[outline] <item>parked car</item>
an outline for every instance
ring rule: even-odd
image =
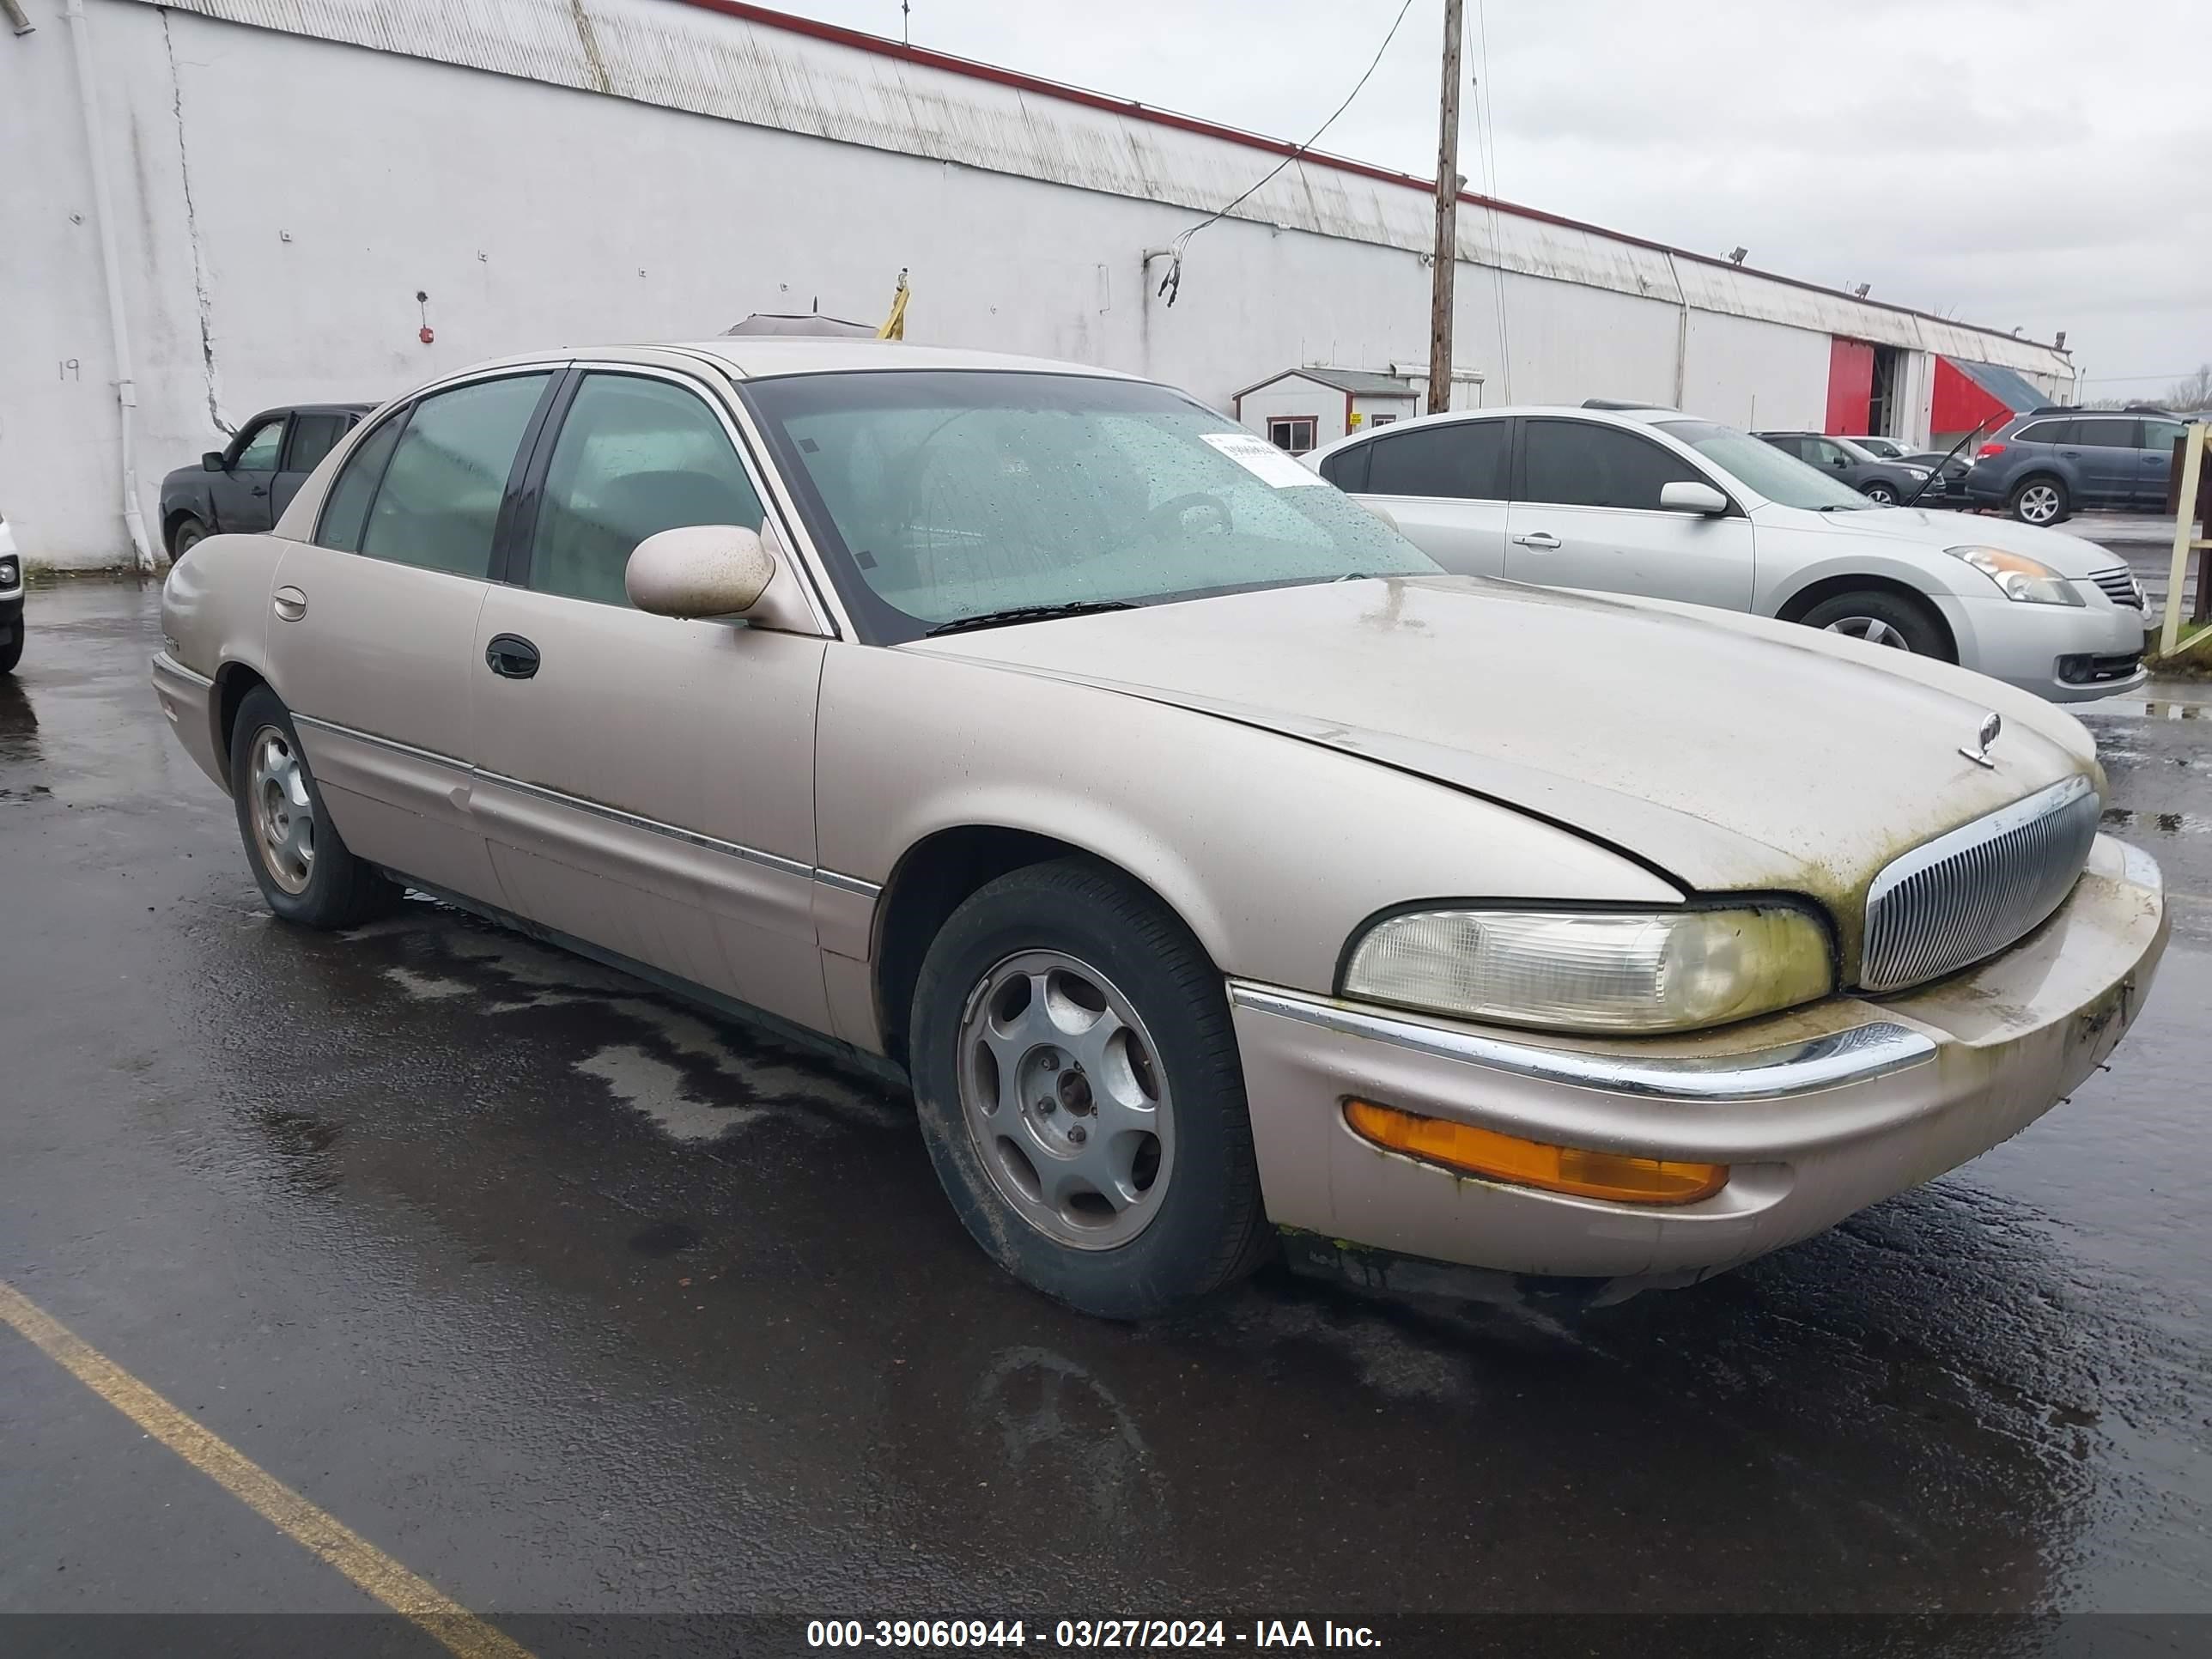
[[[2012,517],[2033,526],[2056,525],[2081,508],[2162,508],[2165,503],[2173,444],[2186,428],[2184,419],[2159,410],[2090,411],[2052,406],[2008,422],[1980,447],[1966,481],[1968,497],[1976,505],[2003,507]]]
[[[2080,701],[2132,689],[2143,682],[2144,599],[2130,568],[2100,548],[2059,532],[1963,520],[1950,513],[1880,507],[1845,483],[1744,432],[1669,410],[1589,407],[1505,409],[1431,416],[1337,442],[1302,459],[1333,482],[1387,510],[1400,530],[1449,570],[1559,586],[1645,595],[1779,618],[1965,665],[2057,702]]]
[[[25,589],[22,559],[10,527],[3,518],[0,518],[0,673],[11,673],[20,662],[25,643]]]
[[[382,411],[325,460],[269,534],[210,537],[168,575],[154,685],[184,747],[232,795],[248,863],[276,916],[316,927],[356,925],[416,886],[733,1010],[749,1008],[912,1081],[929,1156],[977,1244],[1026,1283],[1094,1314],[1142,1316],[1224,1285],[1261,1259],[1276,1230],[1520,1273],[1680,1284],[1753,1258],[1958,1164],[2030,1123],[2102,1063],[2143,1001],[2168,931],[2156,866],[2097,831],[2105,783],[2083,727],[2033,697],[1944,665],[1747,617],[1456,578],[1297,462],[1177,391],[1091,368],[866,341],[732,337],[700,344],[512,359],[431,383]]]
[[[206,453],[198,466],[176,469],[164,477],[160,494],[160,520],[165,548],[173,562],[210,533],[267,532],[316,465],[375,404],[301,404],[261,411],[242,425],[223,450]]]
[[[1869,434],[1851,434],[1849,442],[1876,459],[1888,461],[1911,460],[1906,446],[1895,440],[1885,436]]]
[[[1930,469],[1887,460],[1852,439],[1808,432],[1760,432],[1754,434],[1781,451],[1832,476],[1881,506],[1896,506],[1921,494]]]
[[[1948,449],[1913,452],[1900,458],[1905,464],[1940,473],[1921,494],[1916,504],[1909,495],[1902,504],[1936,505],[1962,508],[1970,505],[1965,481],[1972,464],[1972,447],[1956,453]]]

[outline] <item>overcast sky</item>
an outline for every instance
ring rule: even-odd
[[[1500,197],[1701,252],[1748,246],[1751,264],[1838,287],[1872,283],[1872,296],[2045,339],[2063,328],[2091,396],[2153,396],[2212,355],[2212,0],[1466,0],[1468,75],[1486,75],[1495,189]],[[911,0],[913,42],[1292,140],[1304,139],[1350,89],[1398,11],[1393,0]],[[1375,76],[1319,148],[1432,177],[1442,0],[1416,0]],[[775,0],[788,9],[896,38],[899,0]],[[1485,179],[1470,105],[1460,167],[1477,189]]]

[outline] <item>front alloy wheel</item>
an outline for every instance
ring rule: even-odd
[[[1012,956],[987,972],[970,994],[959,1032],[960,1091],[964,1121],[987,1177],[1020,1218],[1055,1242],[1085,1250],[1109,1249],[1135,1237],[1152,1222],[1173,1175],[1174,1103],[1164,1080],[1152,1034],[1128,999],[1100,970],[1066,951],[1042,949]]]
[[[955,909],[928,946],[910,1005],[908,1057],[923,1138],[942,1186],[970,1236],[994,1261],[1024,1283],[1076,1309],[1109,1318],[1139,1319],[1177,1308],[1231,1283],[1254,1267],[1273,1243],[1261,1194],[1241,1065],[1221,971],[1177,915],[1139,882],[1086,859],[1072,857],[1018,868],[985,884]]]
[[[1868,485],[1863,492],[1867,499],[1877,505],[1885,507],[1895,505],[1898,498],[1889,484],[1877,482]]]

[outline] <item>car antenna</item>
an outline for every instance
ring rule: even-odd
[[[1955,442],[1953,447],[1936,466],[1930,469],[1911,496],[1901,505],[1907,507],[1915,505],[1933,481],[1941,475],[1942,470],[1966,443],[1972,441],[1990,423],[1990,417],[1985,417]]]

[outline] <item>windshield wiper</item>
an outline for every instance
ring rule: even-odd
[[[1138,608],[1132,601],[1080,600],[1058,604],[1018,606],[955,618],[927,629],[926,635],[933,636],[972,629],[1109,611],[1125,611]]]
[[[1835,502],[1823,505],[1814,510],[1824,514],[1837,512],[1866,510],[1872,506],[1872,502]]]

